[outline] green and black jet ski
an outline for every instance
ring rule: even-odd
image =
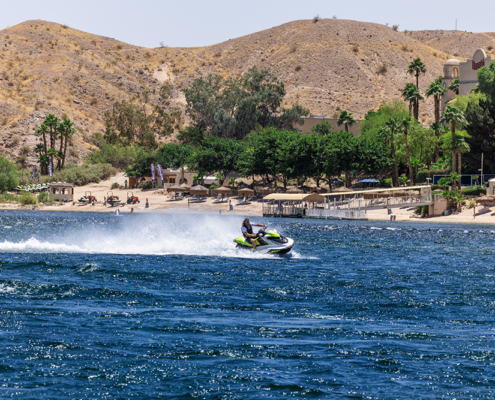
[[[291,250],[294,245],[294,240],[283,236],[279,234],[276,230],[271,230],[265,233],[265,228],[263,228],[258,231],[258,237],[255,239],[256,243],[256,251],[264,254],[268,253],[280,255],[287,254]],[[252,250],[253,246],[242,236],[235,239],[234,241],[237,245],[237,247]]]

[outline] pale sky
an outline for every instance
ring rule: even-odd
[[[31,19],[41,19],[68,25],[73,28],[123,41],[132,44],[147,47],[158,47],[161,42],[171,47],[189,47],[210,45],[300,19],[312,19],[317,13],[323,18],[330,18],[335,15],[340,19],[348,19],[385,24],[400,24],[399,30],[454,29],[456,17],[458,30],[477,32],[488,32],[495,31],[492,12],[495,8],[493,0],[449,1],[427,0],[406,1],[402,0],[348,0],[344,1],[326,0],[252,0],[246,1],[230,0],[80,0],[14,0],[3,6],[0,15],[0,30]]]

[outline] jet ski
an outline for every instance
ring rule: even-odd
[[[294,240],[281,235],[275,230],[271,230],[265,233],[265,228],[263,228],[258,231],[256,241],[256,251],[265,254],[269,253],[279,255],[288,254],[294,245]],[[242,236],[235,239],[233,243],[236,243],[238,248],[253,249],[252,245]]]

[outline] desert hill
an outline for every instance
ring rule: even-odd
[[[449,54],[458,58],[471,58],[477,48],[483,48],[487,54],[495,55],[495,33],[476,33],[460,31],[426,30],[428,31],[414,31],[409,33],[410,37],[429,46]]]
[[[296,21],[211,46],[192,48],[173,48],[163,47],[152,49],[129,45],[114,39],[90,34],[60,24],[38,20],[28,21],[0,31],[0,153],[24,159],[29,166],[35,162],[35,155],[26,146],[33,147],[39,139],[34,131],[47,113],[68,117],[75,122],[78,131],[71,143],[68,162],[80,162],[91,148],[89,137],[93,132],[103,131],[103,114],[115,101],[130,97],[144,88],[156,89],[167,80],[174,88],[174,102],[183,107],[185,99],[181,89],[188,86],[200,70],[203,74],[218,73],[225,77],[236,76],[253,66],[270,67],[278,77],[286,83],[287,94],[286,105],[298,101],[316,114],[333,115],[341,109],[347,109],[360,119],[370,109],[375,109],[385,100],[399,96],[406,82],[414,80],[406,72],[407,66],[414,57],[421,57],[429,70],[419,80],[423,92],[431,81],[441,73],[443,64],[450,55],[415,34],[400,32],[384,25],[346,20],[324,19],[315,23],[311,20]],[[432,99],[428,99],[420,109],[422,122],[431,122],[433,117]]]

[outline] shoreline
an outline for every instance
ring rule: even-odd
[[[262,218],[262,202],[256,202],[246,205],[236,206],[237,200],[232,200],[233,210],[230,212],[228,200],[215,204],[215,198],[209,197],[204,201],[197,203],[190,203],[188,208],[187,200],[174,201],[170,199],[171,195],[167,193],[162,189],[152,189],[144,191],[140,189],[110,189],[111,185],[116,182],[123,186],[126,179],[125,173],[120,173],[106,180],[74,188],[74,202],[68,202],[61,205],[57,204],[38,206],[22,206],[10,203],[0,203],[0,210],[11,211],[27,211],[112,213],[118,209],[122,215],[130,213],[132,207],[135,214],[152,213],[167,213],[172,212],[197,214],[222,215],[235,215]],[[425,218],[411,218],[414,213],[414,207],[406,206],[402,208],[392,208],[392,215],[396,215],[396,221],[391,221],[387,209],[366,210],[367,221],[385,221],[390,223],[399,222],[429,223],[446,224],[495,225],[495,207],[490,209],[478,208],[476,210],[483,210],[482,214],[478,214],[473,219],[473,209],[466,209],[453,215]],[[131,205],[125,204],[114,207],[102,204],[103,198],[111,193],[118,196],[125,202],[128,192],[132,192],[140,199],[140,203]],[[89,191],[99,201],[94,206],[78,204],[77,200],[83,196]],[[145,207],[146,200],[149,200],[149,208]],[[309,218],[298,218],[298,220],[311,219]],[[332,221],[330,218],[322,221]]]
[[[203,209],[196,207],[189,208],[185,207],[164,207],[156,206],[148,208],[135,208],[136,212],[131,212],[130,208],[118,207],[109,207],[101,208],[101,205],[91,206],[71,206],[65,205],[59,206],[9,207],[4,204],[0,204],[0,211],[20,211],[43,212],[80,213],[113,213],[118,209],[121,214],[131,214],[135,215],[142,214],[188,213],[193,214],[232,216],[245,216],[262,218],[261,213],[256,213],[248,209],[241,210],[241,209],[230,211],[225,207],[225,210],[213,209]],[[390,221],[390,215],[384,211],[379,210],[383,215],[368,215],[368,220],[349,220],[327,219],[305,218],[278,218],[282,221],[287,220],[307,221],[309,220],[332,221],[352,221],[375,222],[402,223],[416,223],[462,225],[495,225],[495,216],[491,216],[490,220],[484,219],[482,214],[475,219],[464,216],[465,212],[445,217],[415,218],[406,217],[398,218],[394,221]],[[372,214],[378,214],[375,209]],[[79,207],[82,209],[74,209],[74,207]],[[223,203],[225,205],[229,203]]]

